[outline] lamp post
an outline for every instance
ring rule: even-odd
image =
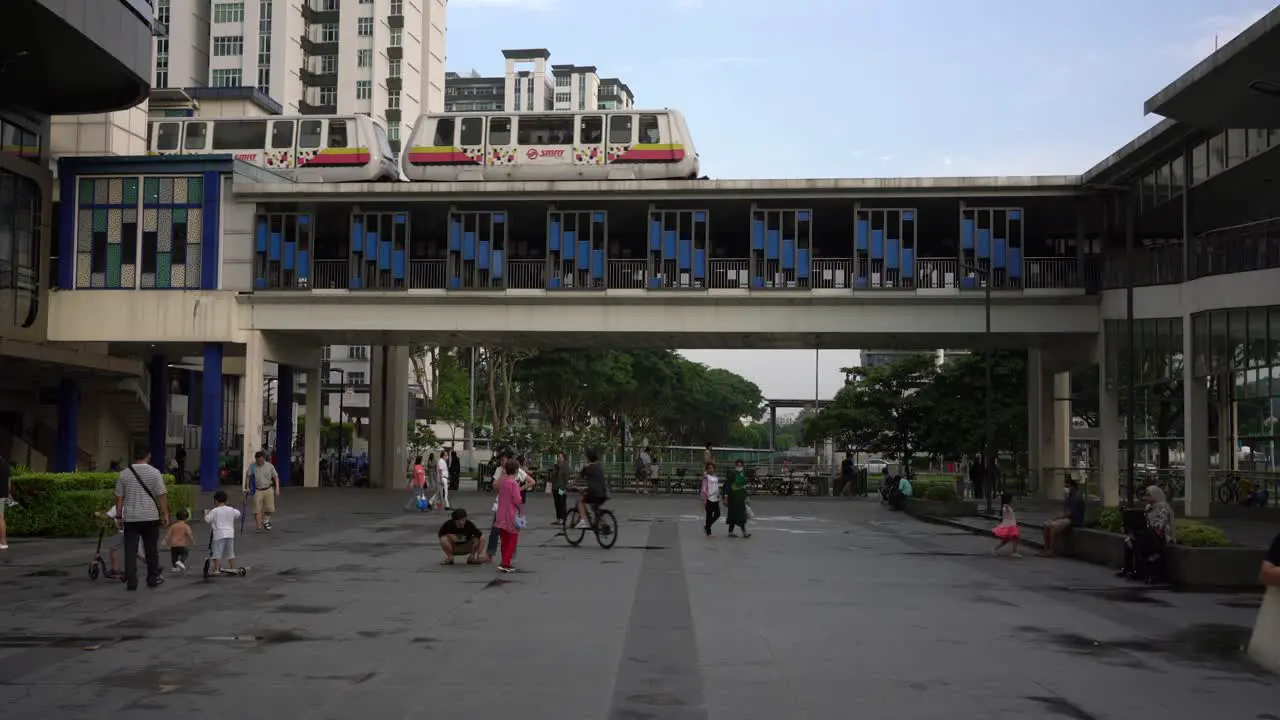
[[[976,265],[961,264],[960,268],[982,278],[984,289],[984,418],[983,464],[983,480],[986,498],[986,510],[988,514],[993,511],[992,498],[994,489],[993,472],[995,463],[994,452],[993,395],[993,357],[991,348],[992,334],[992,276],[990,270]]]

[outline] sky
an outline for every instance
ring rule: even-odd
[[[1019,0],[451,0],[448,12],[447,69],[500,76],[504,66],[502,48],[548,48],[553,63],[592,64],[603,77],[620,77],[634,91],[639,107],[676,107],[686,115],[704,170],[711,178],[799,178],[1080,174],[1160,120],[1142,113],[1143,102],[1274,7],[1260,0],[1077,0],[1063,3]],[[758,384],[766,397],[814,397],[814,351],[720,351],[684,351],[690,359],[737,372]],[[838,368],[857,364],[857,351],[827,351],[819,354],[818,394],[829,399],[844,382]],[[758,145],[765,137],[781,151],[767,154],[737,152],[735,148]]]

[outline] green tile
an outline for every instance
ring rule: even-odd
[[[79,182],[79,202],[80,206],[92,206],[94,198],[94,180],[82,178]]]
[[[124,178],[124,187],[123,200],[125,204],[136,204],[138,200],[138,177]]]
[[[157,253],[156,284],[156,288],[172,288],[171,253]]]
[[[183,208],[175,208],[173,211],[173,223],[185,223],[187,220],[187,209]]]
[[[93,230],[96,232],[106,232],[108,229],[108,210],[104,209],[95,209],[93,212]]]
[[[143,186],[144,203],[150,205],[158,203],[159,199],[159,178],[145,178]]]
[[[122,245],[108,245],[107,252],[106,286],[109,288],[119,288],[121,284]]]
[[[188,178],[188,201],[191,203],[202,203],[204,198],[203,178]]]

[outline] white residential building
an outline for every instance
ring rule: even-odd
[[[573,111],[628,108],[634,106],[634,98],[629,87],[617,78],[600,78],[596,66],[564,64],[549,65],[550,53],[546,48],[503,50],[505,65],[503,77],[485,77],[474,71],[465,74],[446,73],[445,112],[540,111]]]

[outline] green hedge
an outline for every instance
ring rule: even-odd
[[[914,498],[945,502],[952,502],[956,500],[957,496],[954,478],[947,476],[924,476],[912,481],[912,494]]]
[[[18,506],[10,508],[6,513],[7,529],[12,536],[82,537],[96,535],[103,522],[98,516],[114,504],[114,489],[118,473],[28,473],[12,478],[12,495]],[[166,474],[165,481],[171,514],[194,505],[194,490],[189,486],[177,485],[173,477]]]
[[[1188,547],[1227,547],[1233,544],[1224,531],[1217,527],[1193,519],[1180,518],[1176,520],[1176,544]],[[1123,522],[1122,513],[1119,508],[1106,508],[1087,518],[1086,526],[1102,531],[1119,534],[1123,532]]]

